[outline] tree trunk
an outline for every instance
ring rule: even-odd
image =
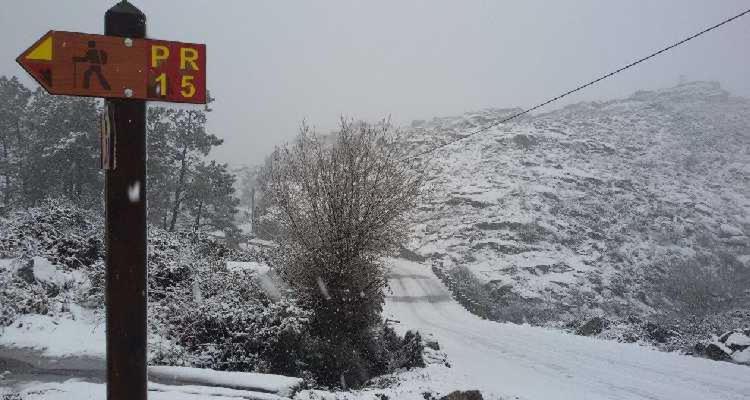
[[[196,217],[194,226],[194,230],[197,232],[200,226],[200,222],[202,211],[203,201],[200,201],[198,206],[198,210],[196,214]]]
[[[7,135],[3,131],[2,138],[2,143],[1,143],[3,150],[3,154],[2,154],[4,166],[3,167],[4,184],[3,191],[3,205],[9,208],[10,202],[10,196],[11,192],[10,183],[10,161],[8,158],[8,144]]]
[[[186,158],[187,154],[187,143],[182,152],[181,168],[178,183],[175,189],[173,209],[172,210],[172,214],[170,222],[169,231],[174,231],[182,199],[180,198],[182,193],[187,166],[187,162]]]

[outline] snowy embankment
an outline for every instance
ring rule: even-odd
[[[160,382],[181,385],[187,384],[214,387],[221,387],[231,389],[268,393],[280,396],[289,396],[299,389],[303,382],[300,378],[289,377],[277,375],[237,372],[216,371],[208,369],[162,366],[151,366],[148,370],[150,380]]]
[[[57,358],[73,356],[78,357],[105,358],[105,325],[102,317],[98,317],[92,312],[72,304],[70,314],[60,316],[38,315],[31,314],[20,316],[12,325],[0,329],[0,347],[4,347],[20,349],[32,349],[41,352],[44,357]]]
[[[18,390],[11,391],[0,386],[0,396],[4,394],[16,393],[24,400],[103,400],[106,396],[106,385],[72,379],[61,383],[41,383],[36,382],[28,384]],[[285,400],[286,398],[271,394],[215,387],[193,386],[177,386],[149,383],[148,392],[148,398],[152,400]]]
[[[149,368],[149,398],[169,400],[178,399],[209,399],[216,400],[227,399],[282,400],[287,399],[297,391],[302,384],[302,379],[276,375],[217,371],[204,369],[177,367],[155,366]],[[0,395],[14,393],[21,395],[23,400],[46,399],[104,399],[105,383],[91,382],[81,378],[65,379],[66,370],[56,370],[57,378],[51,380],[62,382],[51,382],[41,383],[45,378],[41,377],[28,382],[17,383],[3,390],[0,384]],[[0,383],[6,378],[0,375]]]
[[[486,398],[559,399],[669,399],[750,399],[750,371],[748,367],[652,350],[641,346],[572,335],[549,329],[483,320],[469,313],[449,297],[448,291],[426,266],[404,260],[394,260],[391,283],[392,295],[386,304],[386,317],[399,321],[401,329],[417,329],[426,334],[432,334],[446,353],[452,366],[451,379],[461,383],[461,387],[480,389]]]
[[[31,281],[37,282],[50,290],[59,291],[54,303],[45,314],[27,314],[18,316],[8,327],[0,327],[0,348],[31,349],[38,351],[45,357],[53,358],[70,357],[105,358],[105,318],[94,310],[82,307],[74,302],[72,294],[65,292],[65,288],[78,287],[86,281],[83,271],[67,271],[43,257],[33,257],[26,266],[18,259],[0,259],[0,269],[7,273],[22,276]]]

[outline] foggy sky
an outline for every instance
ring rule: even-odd
[[[209,115],[209,130],[226,141],[212,156],[233,165],[258,163],[277,144],[293,137],[302,119],[324,131],[334,128],[340,115],[373,120],[389,115],[398,123],[456,114],[488,107],[528,107],[629,62],[750,7],[750,0],[695,0],[439,1],[379,1],[323,0],[319,1],[133,0],[134,4],[147,14],[149,37],[208,44],[208,86],[216,100]],[[732,23],[542,111],[574,102],[626,96],[637,90],[674,86],[682,74],[689,80],[716,80],[734,94],[750,97],[750,15]],[[36,85],[14,61],[18,54],[50,29],[103,33],[103,14],[116,0],[16,0],[4,2],[0,17],[0,75],[17,75],[32,88]]]

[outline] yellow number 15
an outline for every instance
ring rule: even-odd
[[[190,98],[195,95],[197,90],[195,85],[193,82],[195,76],[189,75],[183,75],[181,83],[181,95],[185,98]],[[157,76],[155,80],[159,85],[158,90],[158,94],[162,97],[167,97],[167,77],[166,73],[162,73]]]
[[[190,98],[194,96],[196,92],[196,87],[193,82],[195,76],[187,75],[183,75],[181,85],[182,88],[181,92],[182,96],[186,98]]]

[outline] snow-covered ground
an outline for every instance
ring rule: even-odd
[[[385,378],[382,385],[359,391],[334,393],[319,391],[303,391],[295,395],[295,399],[376,400],[385,394],[389,399],[420,400],[428,393],[438,397],[455,390],[480,389],[486,399],[633,399],[670,399],[750,399],[750,367],[656,351],[641,346],[572,335],[551,329],[486,321],[468,312],[452,299],[447,289],[426,265],[395,258],[391,263],[391,293],[386,301],[385,316],[396,323],[398,330],[418,329],[425,337],[436,340],[447,355],[449,367],[440,362],[430,363],[427,368],[402,372]],[[33,328],[44,318],[26,316],[22,321],[29,326],[26,343],[18,327],[1,335],[4,345],[40,347],[31,342],[43,339],[48,345],[43,349],[49,355],[91,354],[91,349],[84,346],[79,349],[62,339],[71,335],[81,335],[82,342],[99,340],[100,334],[87,338],[86,330],[65,328],[70,322],[63,322],[59,331],[42,329],[43,337]],[[249,392],[240,388],[219,388],[192,384],[181,386],[151,382],[150,398],[160,400],[283,399],[278,394]],[[48,399],[104,399],[104,384],[72,379],[64,382],[29,382],[12,388],[25,400]]]
[[[45,383],[31,382],[13,390],[0,386],[0,395],[14,393],[19,394],[23,400],[100,400],[106,399],[106,386],[102,384],[87,382],[75,379],[71,379],[60,383]],[[150,400],[275,400],[284,400],[284,398],[274,395],[233,389],[185,385],[187,386],[174,386],[150,383],[148,396]]]
[[[447,290],[426,265],[402,260],[393,260],[391,285],[393,294],[386,304],[386,316],[400,322],[401,329],[417,329],[434,337],[447,354],[452,366],[450,379],[461,383],[461,387],[480,389],[488,398],[555,399],[662,399],[667,400],[750,399],[750,367],[656,351],[641,346],[572,335],[544,328],[487,321],[470,314],[451,298]]]
[[[54,358],[73,356],[84,357],[105,358],[105,322],[102,316],[75,304],[71,304],[69,313],[54,316],[30,314],[20,316],[12,325],[0,329],[0,347],[25,348],[41,351],[45,357]]]
[[[216,387],[221,387],[238,390],[248,390],[259,392],[277,394],[281,396],[290,396],[301,386],[304,381],[300,378],[289,377],[278,375],[238,372],[218,371],[207,369],[165,366],[151,366],[148,370],[150,380],[168,381],[180,384],[188,384]]]

